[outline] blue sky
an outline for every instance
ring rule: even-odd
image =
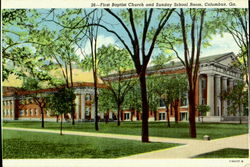
[[[218,34],[212,35],[212,39],[210,41],[211,46],[202,49],[201,52],[201,57],[206,56],[224,53],[229,52],[233,52],[237,54],[239,50],[239,48],[234,41],[233,37],[228,33],[224,33],[222,37],[220,34]],[[98,46],[112,44],[114,44],[120,47],[124,47],[123,46],[116,37],[112,34],[108,32],[105,31],[107,30],[100,29],[98,44]],[[110,23],[114,24],[114,26],[110,26],[110,27],[123,37],[126,38],[127,36],[124,30],[113,17],[106,13],[104,17],[105,23],[109,22]],[[179,55],[182,56],[183,54],[183,49],[179,48],[178,49]],[[88,44],[84,46],[84,49],[90,52],[90,49]],[[172,17],[171,23],[172,22],[177,22],[176,17]],[[154,54],[154,55],[158,54],[158,52],[156,48]]]
[[[233,52],[236,54],[238,53],[239,49],[231,35],[228,33],[224,33],[223,37],[220,36],[222,35],[213,35],[211,40],[210,41],[211,46],[207,48],[203,48],[201,51],[201,56],[206,56],[228,52]],[[103,21],[100,23],[107,25],[107,27],[115,31],[128,43],[130,43],[129,39],[128,39],[127,35],[122,27],[116,20],[113,16],[110,16],[107,12],[103,12],[104,16],[103,17]],[[115,45],[118,47],[123,47],[123,46],[119,40],[112,34],[101,28],[99,29],[98,40],[98,47],[100,47],[103,45],[108,45],[110,44]],[[84,50],[86,54],[90,54],[90,46],[88,41],[84,42],[82,46],[82,50]],[[46,25],[52,29],[58,29],[61,27],[53,23],[48,22],[41,24],[41,27]],[[177,23],[178,19],[176,16],[172,16],[170,22]],[[152,27],[156,26],[157,22],[158,24],[157,16],[155,16],[154,19],[155,20],[152,24]],[[183,49],[179,48],[177,48],[178,51],[180,56],[184,55],[183,54]],[[160,51],[156,48],[154,53],[153,54],[153,55],[157,55]],[[49,10],[43,9],[39,11],[41,11],[45,13]],[[138,27],[136,31],[140,32],[141,27]],[[119,9],[115,9],[114,12],[119,12]],[[80,54],[80,52],[78,49],[77,53]],[[59,10],[57,9],[60,13],[60,8]]]

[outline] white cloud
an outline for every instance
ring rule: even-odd
[[[97,48],[99,48],[104,45],[104,46],[108,46],[110,44],[115,44],[115,40],[112,36],[108,36],[100,35],[97,38]],[[82,50],[84,53],[85,54],[89,54],[91,53],[91,49],[89,39],[85,44],[85,45],[82,49]],[[80,49],[79,48],[76,52],[79,56],[80,55],[81,58],[82,56]]]
[[[222,38],[219,34],[212,36],[213,37],[211,41],[210,42],[211,46],[205,49],[202,49],[202,56],[206,56],[218,54],[230,52],[234,52],[236,55],[239,51],[239,47],[238,47],[230,33],[225,33]]]

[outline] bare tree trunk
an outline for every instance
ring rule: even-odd
[[[117,122],[117,126],[120,126],[120,105],[121,104],[117,103],[117,118],[118,116],[117,120],[118,118]]]
[[[98,131],[99,130],[98,121],[98,99],[97,88],[97,84],[95,80],[95,89],[94,87],[95,91],[95,130]]]
[[[74,100],[72,100],[71,107],[72,121],[72,125],[75,125],[75,113]],[[73,88],[73,74],[72,69],[71,58],[70,61],[69,65],[70,69],[70,76],[71,88]]]
[[[60,135],[62,135],[62,124],[63,114],[61,114],[61,120],[60,131]]]
[[[192,138],[196,138],[196,129],[195,114],[196,109],[195,104],[195,91],[191,89],[190,89],[188,94],[189,104],[189,115],[190,131],[190,135]]]
[[[44,128],[44,112],[42,107],[40,107],[42,119],[41,122],[41,127]]]
[[[156,122],[157,120],[157,111],[154,111],[154,116]]]
[[[178,112],[178,101],[177,99],[174,103],[174,111],[175,119],[175,123],[178,123],[179,119]]]
[[[169,106],[167,104],[166,107],[167,119],[168,127],[170,127],[170,121],[169,110]]]
[[[149,110],[147,98],[146,84],[146,80],[145,73],[146,72],[140,74],[142,75],[139,76],[140,82],[141,91],[142,105],[142,142],[149,142],[149,138],[148,135],[149,137],[148,126],[148,114]]]
[[[242,124],[241,111],[241,104],[238,104],[239,108],[239,116],[240,122],[238,123]]]

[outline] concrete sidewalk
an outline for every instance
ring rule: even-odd
[[[168,149],[156,152],[147,153],[141,154],[125,157],[127,159],[163,159],[172,158],[170,159],[176,158],[180,159],[181,158],[191,158],[198,155],[218,150],[226,148],[232,148],[249,149],[249,144],[248,146],[249,139],[247,133],[243,135],[235,136],[226,138],[209,141],[191,142],[186,145],[172,148],[173,149]]]
[[[230,137],[208,141],[199,140],[195,139],[183,139],[159,137],[151,137],[149,138],[151,142],[158,142],[175,143],[183,144],[185,145],[161,150],[145,153],[144,153],[126,157],[123,157],[123,159],[165,159],[172,158],[170,159],[177,158],[190,158],[195,156],[201,154],[225,148],[234,148],[249,149],[249,144],[248,146],[249,141],[248,134],[243,134],[245,135],[241,135]],[[141,141],[141,136],[126,135],[120,134],[97,133],[91,132],[85,132],[67,131],[63,131],[63,135],[72,135],[87,136],[107,138],[123,139],[130,140],[136,140]],[[60,134],[58,130],[37,129],[19,128],[3,127],[3,129],[10,130],[26,131],[37,132],[52,133],[56,133]]]

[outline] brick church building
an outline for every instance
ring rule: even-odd
[[[232,88],[236,81],[242,79],[240,70],[232,67],[232,64],[235,60],[235,56],[233,52],[210,56],[200,58],[200,64],[199,75],[197,85],[198,88],[196,92],[197,97],[195,101],[196,105],[202,104],[206,104],[210,106],[210,110],[203,119],[204,121],[213,122],[220,122],[227,119],[230,115],[227,110],[228,101],[222,100],[220,96],[222,91]],[[29,95],[35,92],[29,91],[25,91],[20,88],[12,87],[4,84],[3,91],[3,97],[1,110],[2,118],[5,120],[40,120],[41,118],[39,108],[29,96]],[[76,105],[75,110],[75,117],[76,121],[89,121],[94,120],[94,108],[95,106],[93,102],[94,96],[94,87],[93,83],[85,82],[74,83],[76,97],[75,102]],[[185,73],[185,67],[178,61],[176,62],[171,62],[159,70],[153,67],[149,67],[147,71],[147,76],[156,73],[164,75]],[[188,121],[189,114],[188,111],[188,101],[187,96],[179,100],[178,115],[180,121]],[[160,103],[157,113],[149,111],[149,121],[166,121],[166,113],[164,104]],[[136,121],[141,119],[141,113],[134,111],[125,110],[120,112],[122,113],[121,119],[124,121]],[[108,113],[98,113],[100,120],[108,119],[112,120],[116,119],[116,112],[111,111]],[[45,111],[45,121],[52,121],[56,119],[56,116],[51,115],[49,111]],[[41,93],[52,93],[58,90],[56,89],[46,89],[38,91]],[[175,119],[173,110],[170,110],[170,121]],[[97,88],[105,88],[105,84],[99,84]],[[197,121],[199,115],[197,111]]]

